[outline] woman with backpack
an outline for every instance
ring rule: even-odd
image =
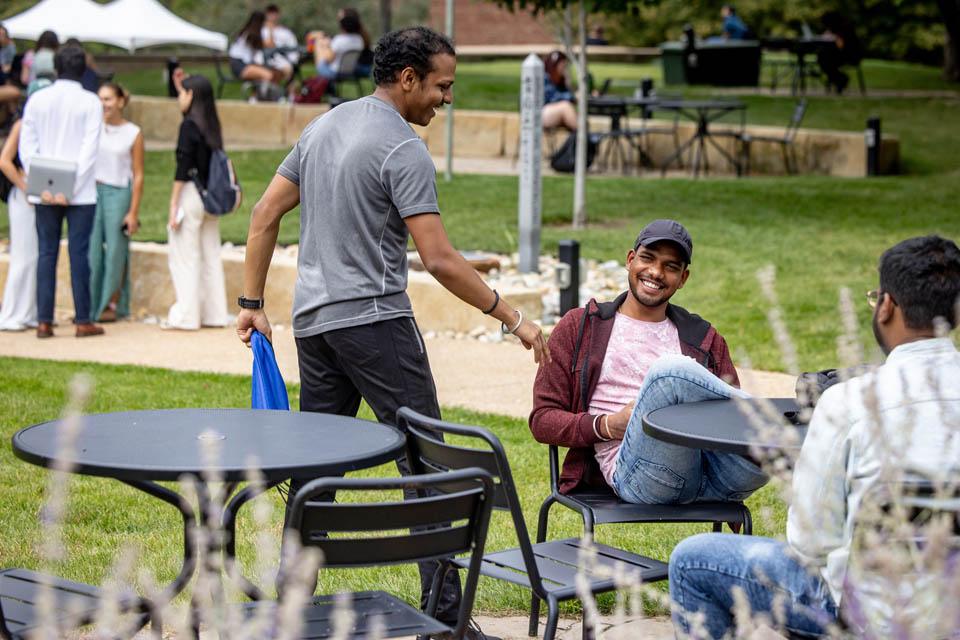
[[[220,255],[221,247],[218,217],[205,211],[199,188],[206,188],[212,152],[223,148],[221,128],[215,105],[213,90],[209,80],[204,75],[190,75],[183,80],[178,96],[179,105],[184,117],[179,132],[176,150],[176,171],[170,199],[168,232],[169,265],[177,302],[170,308],[164,328],[195,330],[203,326],[224,326],[228,323],[224,274]]]
[[[108,81],[97,91],[103,105],[104,121],[95,168],[97,202],[88,257],[91,274],[91,305],[94,321],[111,322],[130,315],[129,239],[139,228],[138,212],[143,193],[144,175],[144,140],[139,127],[123,118],[122,110],[127,102],[128,94],[120,85]]]
[[[26,199],[26,175],[19,161],[18,150],[19,137],[22,120],[16,120],[0,152],[0,170],[12,185],[6,198],[9,219],[10,257],[0,313],[0,330],[22,331],[37,326],[37,265],[39,249],[34,207]]]

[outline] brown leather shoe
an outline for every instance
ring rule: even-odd
[[[87,337],[101,335],[105,334],[104,329],[92,323],[84,323],[82,324],[77,324],[76,329],[76,337]]]
[[[47,322],[39,322],[37,326],[36,332],[37,338],[49,338],[54,335],[53,330],[52,324]]]

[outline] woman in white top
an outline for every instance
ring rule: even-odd
[[[127,102],[128,95],[120,85],[111,82],[103,84],[98,93],[103,105],[104,123],[95,169],[97,203],[90,243],[89,256],[92,321],[109,322],[130,315],[129,237],[139,229],[138,213],[143,191],[144,177],[144,141],[139,127],[123,118],[122,110]]]
[[[22,331],[37,325],[37,279],[38,241],[34,208],[26,199],[26,174],[20,166],[17,151],[22,120],[18,120],[13,126],[0,152],[0,170],[13,184],[7,199],[7,206],[10,224],[10,259],[0,312],[0,330]]]
[[[340,71],[344,54],[351,52],[361,52],[364,48],[365,42],[361,32],[362,28],[359,20],[354,13],[343,12],[339,19],[340,32],[331,39],[322,31],[313,31],[307,34],[307,41],[312,43],[317,72],[318,76],[334,80]]]
[[[262,33],[265,16],[261,10],[254,10],[248,20],[229,49],[228,53],[230,60],[231,71],[239,79],[248,81],[277,83],[282,80],[283,74],[280,70],[267,68],[264,56]]]

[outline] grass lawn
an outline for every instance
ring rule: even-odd
[[[0,405],[6,408],[0,419],[0,439],[7,443],[17,430],[30,424],[57,418],[66,400],[66,387],[74,375],[81,372],[93,379],[94,391],[85,412],[188,407],[250,407],[250,377],[176,372],[160,369],[55,362],[0,357],[4,375],[0,383]],[[93,584],[102,583],[118,550],[128,545],[138,550],[139,563],[166,585],[177,574],[182,558],[182,521],[175,509],[117,481],[103,478],[71,476],[69,511],[65,519],[66,558],[59,570],[63,576]],[[37,567],[41,531],[37,514],[41,506],[48,473],[14,457],[8,445],[0,449],[0,556],[3,566]],[[531,533],[535,534],[537,510],[548,492],[546,448],[531,439],[525,421],[455,409],[444,409],[445,419],[487,427],[496,433],[506,447]],[[606,525],[598,528],[598,540],[665,560],[676,542],[693,533],[707,529],[706,525],[656,525],[634,526]],[[493,581],[482,580],[477,609],[492,614],[527,610],[529,592]],[[783,531],[785,512],[772,487],[767,487],[747,503],[755,513],[756,533],[771,536]],[[321,591],[369,588],[374,582],[373,571],[348,571],[321,578]],[[414,600],[420,589],[415,569],[399,568],[376,574],[377,584],[400,589]],[[238,528],[239,554],[248,575],[252,572],[256,550],[249,544],[256,532],[249,508],[241,512]],[[488,549],[494,550],[516,546],[512,525],[506,514],[496,514],[489,530]],[[580,523],[570,510],[554,507],[550,535],[556,537],[579,535]],[[275,491],[257,499],[269,501],[271,512],[268,529],[279,543],[284,506]],[[393,464],[364,473],[395,476]],[[291,407],[297,408],[298,387],[290,385]],[[374,419],[365,405],[360,413],[363,418]],[[602,601],[611,607],[612,597]]]

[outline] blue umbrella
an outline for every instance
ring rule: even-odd
[[[259,331],[253,331],[251,342],[253,352],[252,387],[252,393],[251,408],[256,409],[267,409],[290,410],[289,401],[286,388],[277,364],[271,343]]]

